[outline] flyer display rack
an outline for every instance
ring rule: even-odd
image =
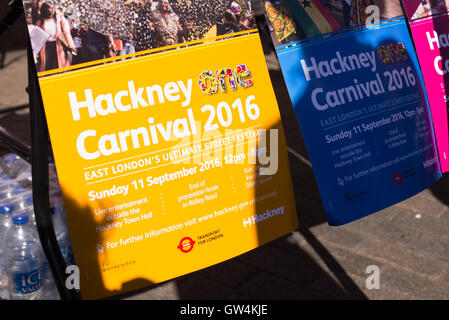
[[[56,284],[61,299],[66,300],[77,300],[81,298],[75,290],[68,290],[65,284],[65,275],[67,267],[66,263],[61,253],[54,231],[50,210],[48,161],[49,157],[48,130],[46,124],[42,101],[30,43],[28,38],[28,86],[27,90],[29,97],[29,107],[31,131],[31,145],[14,135],[14,133],[0,126],[0,141],[4,143],[9,149],[31,164],[32,172],[32,183],[33,201],[36,224],[41,244]],[[22,1],[18,0],[14,0],[9,3],[10,9],[9,13],[0,21],[0,35],[6,31],[16,21],[23,15],[23,8]],[[2,111],[2,113],[11,112],[28,107],[28,105],[9,108]]]
[[[8,108],[1,112],[12,112],[18,109],[29,108],[31,131],[31,143],[24,142],[11,132],[0,126],[0,140],[11,150],[30,163],[32,167],[32,184],[33,200],[36,223],[40,241],[55,281],[61,300],[77,300],[81,299],[79,291],[67,289],[65,282],[67,265],[61,253],[56,237],[51,217],[49,194],[49,182],[48,161],[50,154],[49,136],[39,84],[29,39],[27,39],[28,47],[28,83],[29,105]],[[339,265],[310,231],[300,227],[300,232],[328,266],[335,266],[330,270],[335,270],[335,275],[349,292],[358,292],[358,288],[345,276],[341,269],[336,271],[334,267]],[[23,5],[21,0],[12,0],[9,5],[11,10],[0,24],[0,35],[23,15]],[[256,19],[260,33],[265,43],[274,49],[271,43],[267,24],[263,16],[259,14]]]
[[[36,224],[39,237],[43,250],[48,261],[49,266],[53,275],[60,297],[64,300],[76,300],[81,299],[80,293],[78,291],[68,289],[66,285],[66,276],[67,264],[64,259],[59,246],[52,221],[51,214],[49,191],[49,159],[52,157],[51,146],[49,142],[49,129],[52,136],[52,140],[55,153],[56,154],[62,149],[58,149],[58,142],[60,148],[61,142],[66,143],[61,138],[67,134],[66,127],[57,128],[62,131],[55,131],[55,127],[54,124],[64,117],[61,116],[65,109],[50,108],[49,105],[56,105],[61,101],[60,97],[52,97],[52,103],[48,104],[48,97],[45,93],[50,91],[54,94],[55,89],[49,87],[48,82],[43,81],[39,82],[36,67],[34,61],[30,39],[28,37],[27,41],[28,87],[27,91],[29,95],[29,105],[24,107],[29,107],[31,134],[31,143],[28,144],[15,136],[12,132],[0,127],[0,140],[4,143],[13,151],[31,164],[32,172],[32,185],[33,201]],[[290,84],[290,88],[297,89],[297,77],[294,76],[301,73],[299,72],[294,73],[295,69],[290,65],[288,63],[292,61],[299,61],[298,56],[302,51],[297,48],[301,48],[298,43],[287,43],[281,46],[282,47],[276,46],[270,40],[272,30],[269,30],[267,23],[263,14],[259,13],[256,17],[258,32],[263,40],[263,43],[270,46],[272,51],[276,51],[279,55],[280,66],[284,73],[284,78],[288,89]],[[345,213],[352,210],[355,214],[348,216],[338,215],[344,217],[341,219],[333,219],[334,225],[340,225],[362,217],[373,212],[378,211],[409,196],[413,192],[407,189],[403,192],[405,193],[396,192],[397,187],[395,181],[397,180],[392,181],[390,175],[388,177],[384,179],[390,188],[394,188],[395,192],[393,197],[384,203],[378,204],[379,201],[372,201],[375,205],[373,205],[369,212],[365,211],[365,203],[361,201],[361,210],[357,209],[353,203],[344,203],[344,205],[337,201],[345,198],[340,196],[340,199],[333,199],[339,196],[338,195],[334,188],[329,184],[329,190],[325,190],[328,194],[329,201],[323,202],[326,207],[329,203],[330,211],[335,211],[331,200],[340,207],[341,212]],[[320,257],[329,268],[342,285],[346,291],[357,294],[361,291],[354,282],[345,273],[343,269],[327,250],[315,237],[308,229],[307,226],[301,225],[298,230],[312,248]],[[11,26],[23,13],[23,6],[21,0],[15,0],[10,2],[11,10],[0,24],[0,34]],[[262,48],[259,39],[248,34],[247,38],[242,37],[242,38],[231,39],[228,41],[250,41],[251,46],[248,51],[250,51],[256,47],[260,59],[253,63],[263,71],[264,71],[266,67]],[[319,56],[313,51],[315,46],[321,53],[323,45],[328,45],[329,50],[325,50],[329,55],[332,51],[333,43],[337,42],[340,37],[352,36],[356,37],[355,32],[353,33],[348,32],[337,37],[325,39],[328,43],[316,42],[322,46],[309,44],[307,47],[309,51],[304,54],[311,56]],[[402,39],[409,41],[408,34],[406,34],[405,21],[400,21],[383,26],[384,29],[389,28],[396,32],[391,34],[396,35],[398,41]],[[83,263],[82,259],[87,259],[85,253],[88,248],[92,246],[93,240],[87,237],[84,239],[78,239],[79,249],[79,257],[78,263],[81,267],[88,263]],[[61,174],[61,182],[66,178],[65,190],[80,190],[75,183],[77,183],[76,179],[70,179],[70,176],[63,177]],[[303,131],[310,137],[316,137],[315,131],[318,127],[308,126],[309,123],[305,123],[307,124],[302,126]],[[279,110],[272,108],[270,112],[270,117],[266,117],[275,120],[282,124]],[[281,224],[279,228],[283,227],[282,232],[289,232],[297,228],[297,224],[288,222],[288,230],[287,229],[287,224]],[[62,158],[57,157],[61,164],[73,164],[72,159],[68,153]],[[193,248],[194,241],[188,237],[184,237],[181,241],[176,249],[180,249],[184,253],[181,248],[183,248],[183,242],[186,238],[190,243],[190,248]],[[372,52],[372,58],[374,70],[376,65],[375,52],[375,48],[367,47],[366,49],[367,53]],[[272,88],[272,84],[268,81],[266,81],[266,88],[270,89],[267,96],[274,101],[275,93],[270,91]],[[317,85],[305,85],[307,81],[303,80],[304,85],[300,87],[310,89],[321,86],[321,82],[317,80]],[[293,188],[293,184],[285,184],[285,192],[282,193],[284,197],[288,192],[292,192]],[[433,172],[428,173],[428,179],[424,181],[436,180],[437,172]],[[185,273],[189,273],[197,269],[201,269],[205,267],[205,264],[198,268],[192,263],[191,269],[186,269]],[[85,228],[86,221],[79,219],[75,225],[77,227]],[[150,256],[146,257],[147,260],[142,260],[142,268],[148,268]],[[370,30],[356,30],[361,39]],[[226,257],[226,260],[230,259],[238,254],[244,253],[244,251],[236,251]],[[327,185],[328,179],[325,173],[321,173],[318,177],[323,176],[323,185]],[[43,102],[40,87],[42,87],[44,94],[46,110],[47,113],[45,115]],[[191,60],[200,60],[196,54],[192,59],[193,51],[189,51]],[[290,203],[293,198],[293,194],[291,196],[280,202]],[[296,218],[296,210],[292,209],[286,211]],[[75,229],[71,229],[73,235],[79,236],[81,232],[75,232],[81,228]],[[341,179],[333,179],[334,184],[337,180],[341,187],[345,184]],[[297,118],[306,119],[310,122],[311,117],[307,115],[305,116],[301,115]],[[18,106],[4,111],[6,112],[13,111],[24,106]],[[367,55],[363,52],[359,55],[367,59],[361,59],[366,62],[368,61]],[[140,70],[132,69],[135,75],[141,75]],[[286,164],[288,160],[286,156],[287,152],[285,152],[283,156],[283,160]],[[370,195],[377,197],[378,193],[370,190]],[[152,249],[152,254],[157,254],[155,249],[156,245],[153,244]],[[265,73],[265,79],[269,79],[268,68]],[[134,91],[134,81],[129,81],[128,86],[132,85]],[[93,288],[95,286],[85,285],[86,290]],[[287,171],[284,177],[287,179],[291,179]],[[222,41],[217,43],[223,47],[226,42]],[[214,265],[220,261],[215,260],[209,264]],[[335,57],[331,56],[329,60],[338,61]],[[141,255],[141,250],[138,254],[131,256],[134,258]],[[363,70],[359,72],[361,73],[363,77],[367,76]],[[274,236],[270,235],[271,238],[265,238],[270,242]],[[249,60],[247,56],[243,56],[242,60]],[[321,145],[317,143],[312,143],[313,147]],[[245,65],[239,65],[240,67],[244,67],[243,71],[247,69]],[[329,177],[335,171],[329,170]],[[97,294],[95,291],[91,296],[95,298]],[[294,91],[289,94],[292,96],[298,92]],[[212,52],[216,52],[217,49],[211,47]],[[210,70],[202,73],[200,75],[210,73]],[[331,164],[330,163],[321,164],[325,167]],[[346,39],[349,48],[351,41]],[[316,153],[318,154],[322,152],[321,147]],[[168,279],[160,277],[159,281],[166,280]],[[179,276],[179,273],[173,273],[173,279],[175,275]],[[197,91],[202,94],[206,93],[209,97],[209,93]],[[319,113],[312,114],[317,117],[317,121]],[[282,145],[288,145],[283,140]],[[249,247],[247,248],[252,250],[255,246]],[[99,75],[106,78],[104,73]],[[344,150],[345,146],[341,146],[341,150]],[[159,244],[167,245],[163,241]],[[145,282],[145,286],[149,286],[149,283]],[[145,191],[141,189],[142,196]],[[100,245],[100,250],[105,249]],[[152,63],[149,59],[146,63]],[[132,291],[136,288],[132,288],[128,291]],[[83,292],[83,298],[85,298],[85,292]],[[207,96],[201,95],[202,99]],[[90,160],[84,156],[83,159]],[[386,69],[391,66],[384,66]],[[398,47],[400,52],[402,47]],[[338,57],[340,57],[340,52],[338,52]],[[293,54],[293,59],[289,57]],[[176,74],[179,74],[178,70],[176,70]],[[308,148],[308,150],[313,150],[313,148]],[[161,274],[165,275],[165,270]],[[173,265],[179,266],[180,264],[174,264]],[[193,49],[201,48],[199,46]],[[113,72],[109,70],[105,70],[108,72]],[[284,168],[288,166],[279,166]],[[244,221],[244,227],[247,227]],[[178,251],[174,250],[172,251],[178,253]],[[156,269],[154,266],[151,270]],[[118,279],[117,283],[122,280]],[[103,297],[104,296],[98,295],[98,297]],[[295,85],[291,85],[294,81]],[[423,97],[422,101],[426,101]],[[302,109],[298,108],[302,113]],[[157,200],[151,204],[153,204],[159,200]],[[275,103],[270,104],[275,106]],[[348,55],[353,53],[351,51]],[[264,126],[262,124],[257,126]],[[308,69],[311,70],[312,66]],[[320,75],[316,78],[319,79]],[[314,111],[311,107],[310,110]],[[362,65],[366,65],[363,62]],[[59,167],[65,167],[63,165]],[[395,175],[400,172],[396,172]],[[364,214],[360,214],[361,211]],[[194,218],[193,221],[197,221]],[[133,255],[136,252],[132,252]],[[205,55],[206,51],[203,52]],[[84,197],[82,200],[85,201]],[[172,209],[172,211],[177,211]],[[212,248],[208,250],[213,250]],[[311,79],[306,80],[310,81]]]

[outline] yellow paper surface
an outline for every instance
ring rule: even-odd
[[[39,79],[59,178],[62,189],[76,262],[81,271],[81,292],[84,299],[95,299],[135,289],[177,277],[212,265],[244,253],[297,228],[297,220],[284,135],[276,99],[271,84],[258,34],[254,34],[215,42],[70,72]],[[79,108],[79,121],[74,115],[69,97],[71,91],[79,101],[86,101],[86,90],[91,90],[93,100],[99,97],[100,108],[106,109],[109,95],[125,109],[133,104],[129,84],[131,80],[136,90],[158,85],[164,90],[163,103],[155,91],[153,104],[102,115],[89,116],[88,107]],[[198,77],[203,72],[228,68],[234,71],[239,64],[246,65],[251,72],[252,87],[244,88],[238,85],[236,90],[232,90],[228,81],[226,94],[219,89],[215,95],[205,95],[198,86]],[[260,129],[278,129],[278,169],[275,175],[256,177],[255,150],[261,147],[258,143],[258,134]],[[131,135],[132,130],[148,131],[163,129],[167,135],[167,123],[179,129],[186,124],[190,133],[194,132],[191,119],[195,120],[196,134],[166,142],[158,130],[158,142],[151,138],[146,146],[142,134],[134,141]],[[101,154],[95,159],[84,159],[80,154],[78,143],[91,155],[98,155],[99,141],[103,141],[103,148],[112,154]],[[191,79],[191,96],[189,104],[180,88],[180,83],[187,85]],[[107,195],[92,201],[92,194]],[[79,137],[85,132],[91,132],[84,141]],[[141,95],[148,102],[147,90]],[[217,114],[211,118],[212,107]],[[204,131],[216,125],[216,130]],[[242,106],[235,104],[239,98]]]

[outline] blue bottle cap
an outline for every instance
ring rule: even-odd
[[[22,214],[17,214],[12,217],[12,221],[14,225],[22,225],[27,224],[29,219],[27,214],[25,213],[20,213]]]
[[[4,204],[0,205],[0,214],[11,214],[14,210],[15,207],[14,204],[10,203],[6,204]]]
[[[14,180],[10,177],[6,175],[5,175],[1,177],[1,180],[6,182],[10,182]]]
[[[13,193],[15,194],[17,194],[21,193],[26,192],[26,189],[19,185],[17,187],[16,185],[13,189]]]
[[[14,154],[8,154],[4,157],[4,161],[6,164],[10,164],[14,162],[19,159],[20,159],[18,155]]]

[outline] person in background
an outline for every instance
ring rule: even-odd
[[[49,34],[50,36],[46,43],[43,47],[40,54],[40,65],[39,69],[41,72],[54,69],[67,67],[71,65],[70,57],[70,51],[76,54],[76,50],[74,42],[70,32],[69,24],[66,18],[56,13],[55,7],[48,3],[43,3],[40,10],[41,14],[39,19],[35,24]]]
[[[132,15],[132,29],[131,29],[133,37],[132,38],[133,46],[135,46],[135,50],[139,51],[146,50],[154,48],[156,44],[154,35],[155,31],[154,27],[153,20],[152,2],[147,1],[143,3],[136,3],[132,2],[129,4]]]
[[[217,24],[217,36],[234,33],[239,31],[239,29],[237,25],[233,15],[230,11],[226,11],[223,18],[222,23]]]
[[[122,40],[123,44],[123,47],[121,51],[120,49],[119,55],[121,56],[135,53],[135,48],[132,40]],[[125,57],[124,59],[121,60],[125,60]],[[135,57],[130,57],[133,58]]]
[[[383,20],[399,17],[403,15],[403,13],[401,5],[400,0],[373,0],[373,4],[379,7],[380,11],[380,19]]]
[[[89,57],[89,61],[99,60],[104,58],[107,54],[107,50],[109,50],[109,45],[110,41],[109,41],[108,37],[89,28],[86,37],[87,48]]]
[[[364,25],[367,19],[370,15],[371,11],[366,12],[369,6],[373,5],[379,8],[380,16],[380,20],[384,20],[399,17],[403,15],[402,8],[399,0],[351,0],[352,18],[353,26]]]
[[[34,24],[35,25],[40,18],[40,13],[41,7],[43,3],[43,0],[33,0],[31,1],[32,13],[31,11],[32,17],[32,24]]]
[[[363,25],[367,22],[366,21],[369,16],[367,9],[369,6],[374,5],[374,1],[372,0],[351,0],[352,23],[353,27]]]
[[[179,34],[182,33],[182,29],[179,23],[179,18],[177,14],[173,12],[173,11],[168,0],[159,0],[158,6],[154,12],[154,30],[157,35],[158,39],[158,43],[157,47],[162,47],[172,45],[181,42],[179,38]]]
[[[110,34],[111,35],[107,35],[108,43],[108,47],[105,54],[105,57],[108,58],[117,56],[117,54],[122,48],[122,42],[117,37]]]
[[[73,38],[77,53],[77,55],[73,57],[72,64],[73,65],[83,63],[88,61],[87,39],[87,35],[88,29],[87,25],[83,23],[78,24],[80,25],[74,24],[73,23],[74,27],[71,32]]]
[[[235,1],[231,3],[230,8],[231,11],[234,16],[235,19],[237,24],[240,24],[240,16],[242,9],[241,11],[241,6],[236,2]]]
[[[244,13],[246,14],[243,14],[240,20],[239,27],[240,30],[243,31],[249,30],[256,27],[255,25],[254,16],[255,15],[248,13]]]
[[[25,8],[25,16],[27,24],[29,25],[33,24],[33,19],[32,10],[33,10],[32,6],[28,5],[26,5]]]

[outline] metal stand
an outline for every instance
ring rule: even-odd
[[[46,256],[61,298],[65,300],[75,300],[80,299],[79,294],[74,290],[67,289],[65,282],[65,277],[67,266],[62,254],[55,235],[50,211],[49,190],[49,182],[48,163],[49,155],[48,132],[39,85],[30,42],[28,38],[28,66],[30,109],[31,135],[31,152],[33,199],[35,218],[38,231],[43,250]]]
[[[0,127],[0,141],[4,142],[11,150],[32,164],[32,179],[33,201],[35,217],[38,232],[42,247],[54,278],[60,297],[64,300],[76,300],[80,299],[79,293],[75,290],[68,290],[65,284],[66,279],[65,277],[67,265],[63,257],[55,235],[50,211],[49,190],[49,175],[48,171],[49,149],[48,131],[44,113],[42,100],[30,42],[28,38],[28,77],[29,85],[28,89],[30,113],[31,137],[31,146],[17,137],[12,133],[4,128]],[[0,34],[7,30],[23,13],[22,1],[18,0],[14,0],[9,3],[11,10],[0,23]],[[7,109],[3,112],[10,112],[29,107],[26,105]]]

